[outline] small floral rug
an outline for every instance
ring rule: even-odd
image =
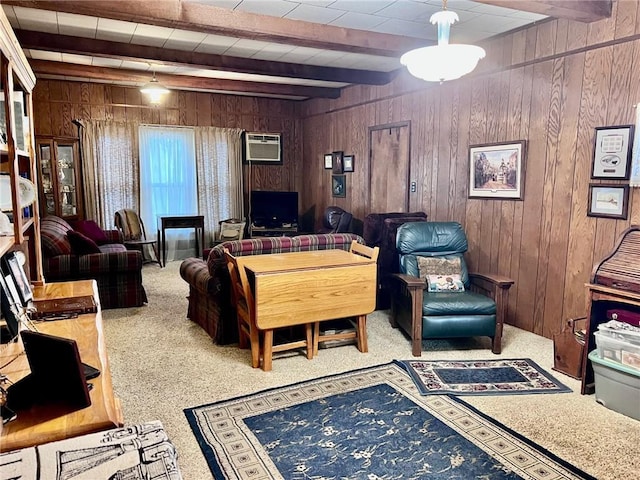
[[[406,360],[400,362],[410,374],[422,394],[483,395],[518,394],[559,393],[568,393],[572,390],[565,386],[530,359],[497,359],[495,360],[470,360],[462,361],[440,360],[429,361],[423,360]]]
[[[362,480],[395,479],[532,479],[589,479],[593,478],[497,422],[461,400],[447,395],[422,396],[410,376],[399,363],[395,362],[295,384],[184,410],[215,479],[343,479]]]

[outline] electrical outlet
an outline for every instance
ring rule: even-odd
[[[410,184],[410,190],[413,194],[414,193],[417,191],[417,185],[415,181],[412,181]]]

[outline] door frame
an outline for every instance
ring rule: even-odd
[[[407,176],[406,180],[407,184],[406,197],[405,199],[407,207],[407,211],[410,211],[410,189],[411,167],[411,123],[410,119],[405,121],[395,122],[387,124],[371,126],[368,127],[368,157],[369,175],[368,182],[369,186],[368,205],[367,210],[371,213],[370,209],[372,204],[371,200],[372,194],[372,158],[373,154],[372,149],[372,135],[374,131],[395,128],[408,127],[408,146],[407,153],[408,157],[407,172]]]

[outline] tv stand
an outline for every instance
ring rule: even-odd
[[[280,228],[272,227],[258,227],[251,225],[249,233],[251,238],[258,237],[269,237],[290,236],[294,236],[298,234],[298,226],[286,227],[278,227]]]

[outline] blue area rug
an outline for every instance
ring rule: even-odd
[[[495,360],[469,360],[463,361],[441,360],[428,361],[424,360],[406,360],[400,362],[410,374],[422,394],[483,395],[518,394],[561,393],[568,393],[572,390],[565,386],[530,359],[497,359]]]
[[[352,480],[435,479],[482,479],[486,480],[537,479],[594,479],[588,475],[502,425],[461,400],[447,395],[422,396],[410,376],[400,363],[395,362],[278,388],[185,410],[185,414],[216,479],[348,479]]]

